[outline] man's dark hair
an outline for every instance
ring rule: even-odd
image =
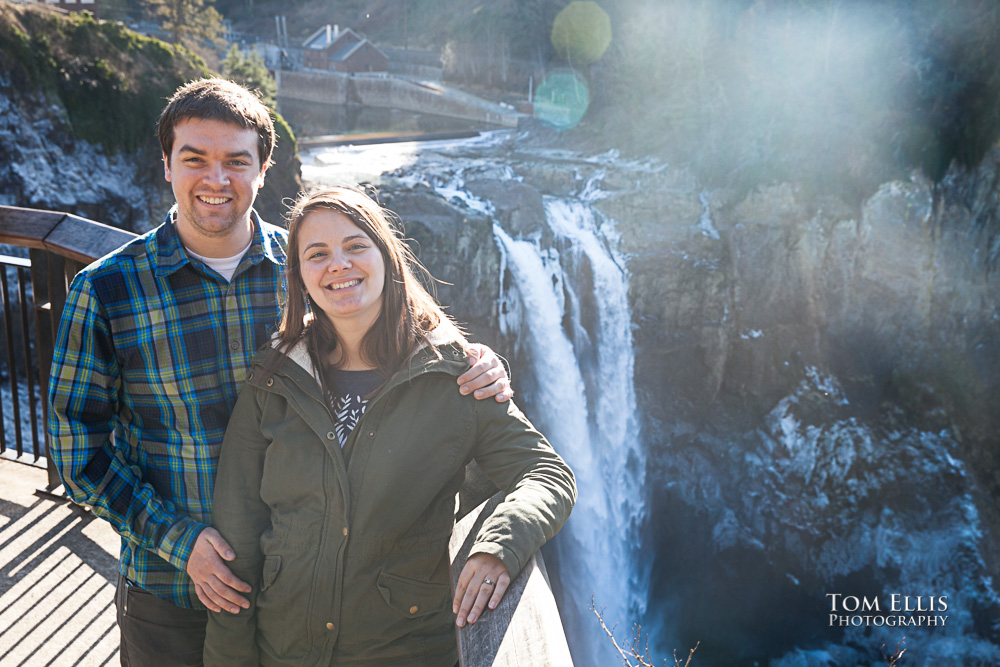
[[[157,132],[162,152],[169,160],[174,140],[174,128],[182,121],[191,119],[214,120],[232,124],[255,131],[258,137],[258,151],[261,168],[270,165],[276,139],[274,125],[270,112],[257,95],[240,85],[223,79],[213,78],[194,81],[181,86],[170,98],[159,118]]]

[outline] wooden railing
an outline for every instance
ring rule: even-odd
[[[83,266],[111,252],[133,238],[134,234],[70,214],[15,207],[0,206],[0,243],[28,249],[28,259],[14,258],[23,270],[29,271],[34,315],[33,323],[22,321],[22,335],[25,343],[24,374],[16,378],[18,365],[10,352],[12,345],[12,318],[5,308],[4,321],[8,352],[7,365],[11,378],[12,395],[17,393],[16,385],[23,381],[29,396],[37,397],[42,409],[42,424],[47,416],[47,391],[53,344],[70,280]],[[42,439],[34,432],[31,453],[25,451],[20,433],[16,434],[16,447],[10,448],[4,443],[2,455],[23,462],[46,466],[48,470],[48,487],[51,492],[61,484],[48,455],[48,434],[41,427]],[[27,290],[23,282],[19,281],[22,308],[26,308]],[[15,413],[12,417],[16,425],[21,419],[21,415]],[[35,354],[31,354],[29,339],[33,341]],[[39,421],[33,413],[30,418],[33,425]]]
[[[573,663],[542,555],[538,552],[530,559],[521,572],[512,582],[496,609],[485,612],[477,622],[458,629],[458,647],[461,667],[572,667]],[[450,542],[451,570],[453,590],[479,529],[498,504],[503,501],[503,494],[499,492],[481,504],[456,524]]]
[[[47,388],[54,341],[70,280],[83,266],[113,251],[136,236],[131,233],[70,214],[14,207],[0,206],[0,243],[28,249],[29,259],[15,258],[11,263],[20,273],[29,272],[34,305],[34,332],[24,323],[24,381],[42,406],[43,414],[47,417]],[[572,667],[572,662],[541,554],[536,554],[510,586],[498,608],[484,614],[478,622],[457,631],[461,667]],[[476,532],[503,497],[477,470],[473,463],[467,473],[467,483],[460,495],[459,521],[453,533],[450,546],[453,584],[463,567]],[[43,428],[44,436],[44,448],[36,435],[33,455],[22,453],[19,436],[15,454],[0,443],[0,454],[27,463],[45,466],[48,470],[48,491],[52,492],[61,485],[48,453],[48,436]],[[13,375],[16,369],[11,336],[7,333],[8,370]],[[18,283],[21,307],[26,308],[27,288],[21,278]],[[4,310],[5,329],[10,332],[11,316]],[[35,354],[30,353],[29,336],[33,339]],[[27,321],[26,311],[22,310],[21,322]],[[7,286],[4,275],[0,288]]]

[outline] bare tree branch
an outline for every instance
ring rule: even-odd
[[[607,634],[618,653],[625,667],[655,667],[653,660],[649,654],[648,645],[648,636],[643,636],[641,625],[633,623],[633,635],[632,640],[623,646],[619,644],[614,636],[613,628],[609,629],[603,618],[604,609],[598,610],[592,597],[590,608],[597,618],[603,630]],[[700,644],[700,641],[690,650],[686,661],[682,663],[678,657],[675,650],[673,654],[674,660],[674,667],[690,667],[693,656]]]
[[[905,635],[897,644],[893,653],[887,656],[885,644],[881,644],[881,649],[882,657],[888,667],[897,667],[898,662],[906,651],[905,646]]]

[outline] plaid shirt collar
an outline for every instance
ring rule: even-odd
[[[163,224],[155,232],[156,251],[153,270],[156,277],[165,277],[175,272],[192,261],[183,245],[176,230],[176,208],[167,213]],[[284,247],[283,240],[273,227],[265,227],[256,211],[250,210],[254,229],[249,251],[241,262],[237,274],[247,266],[253,266],[266,259],[279,266],[284,266]]]

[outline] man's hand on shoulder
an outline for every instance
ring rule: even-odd
[[[199,600],[211,611],[220,612],[224,609],[229,612],[235,614],[242,608],[249,609],[249,601],[239,593],[250,593],[251,586],[234,576],[224,561],[230,561],[235,558],[235,554],[230,546],[216,529],[208,527],[199,534],[186,567],[187,573],[195,584]]]
[[[495,397],[496,402],[504,402],[510,400],[514,393],[504,367],[500,359],[492,349],[482,344],[470,344],[468,347],[467,360],[471,368],[457,379],[460,386],[460,392],[464,395],[472,393],[477,400]]]

